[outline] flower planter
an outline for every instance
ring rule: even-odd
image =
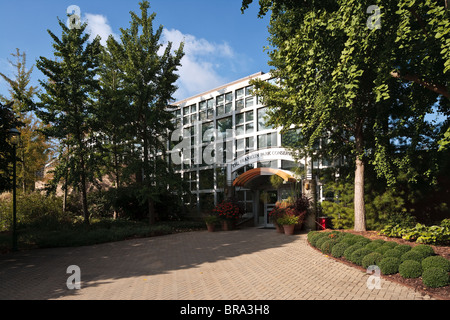
[[[207,224],[206,223],[208,232],[214,232],[215,230],[215,224]]]
[[[231,221],[225,220],[223,221],[222,222],[222,230],[224,231],[228,231],[233,229],[233,223]]]
[[[279,225],[278,223],[274,223],[275,228],[278,233],[284,233],[284,229],[283,226]]]
[[[284,233],[287,235],[293,235],[295,230],[295,225],[283,225]]]

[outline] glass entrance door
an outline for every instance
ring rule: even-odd
[[[266,195],[264,203],[264,227],[274,227],[274,226],[270,220],[270,216],[269,215],[270,211],[274,208],[276,203],[278,200],[278,194],[277,190],[269,190],[271,191],[266,191]]]

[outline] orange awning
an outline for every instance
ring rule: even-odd
[[[242,174],[234,180],[233,185],[234,186],[238,186],[242,187],[244,186],[249,182],[259,176],[264,175],[277,175],[281,177],[284,181],[295,181],[295,178],[289,173],[285,171],[280,169],[268,168],[256,168],[251,170],[250,170]]]

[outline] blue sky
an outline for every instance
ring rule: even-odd
[[[262,19],[257,18],[258,7],[255,3],[242,15],[240,9],[242,0],[150,0],[150,11],[157,14],[154,28],[164,25],[163,42],[172,41],[176,48],[180,41],[184,41],[186,54],[182,61],[183,65],[180,71],[179,89],[175,95],[176,100],[180,100],[260,71],[266,72],[270,70],[267,53],[263,48],[268,45],[268,18]],[[8,64],[8,59],[15,60],[10,54],[19,49],[27,54],[27,66],[31,67],[40,56],[52,58],[52,40],[47,32],[47,28],[60,37],[61,31],[57,18],[67,21],[66,13],[69,6],[75,5],[80,8],[82,21],[87,21],[89,32],[94,35],[99,34],[104,40],[110,33],[119,38],[121,28],[129,28],[130,10],[140,14],[139,0],[124,1],[110,0],[21,0],[11,1],[1,0],[0,5],[0,72],[14,78],[14,69]],[[44,76],[35,68],[32,75],[32,85],[38,85],[38,79],[45,80]],[[0,78],[0,93],[8,98],[7,83]]]

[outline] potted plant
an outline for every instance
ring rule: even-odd
[[[269,216],[271,221],[274,225],[278,233],[284,233],[284,231],[283,227],[279,224],[278,223],[278,219],[282,217],[285,213],[286,207],[284,204],[285,203],[277,202],[276,201],[275,207],[269,212]]]
[[[232,229],[236,223],[243,214],[244,212],[238,202],[233,199],[226,199],[215,207],[212,212],[217,215],[222,222],[222,228],[226,231]]]
[[[219,222],[219,219],[217,215],[211,214],[210,215],[204,216],[204,220],[206,224],[208,232],[214,232],[216,224]]]
[[[287,213],[277,220],[278,223],[283,226],[283,227],[285,234],[289,235],[293,235],[295,230],[295,226],[299,221],[299,217],[291,213]]]
[[[297,198],[294,202],[292,207],[294,211],[293,214],[297,216],[299,218],[297,223],[295,227],[296,230],[300,230],[302,226],[308,210],[310,207],[310,201],[306,196],[302,195],[301,197]]]

